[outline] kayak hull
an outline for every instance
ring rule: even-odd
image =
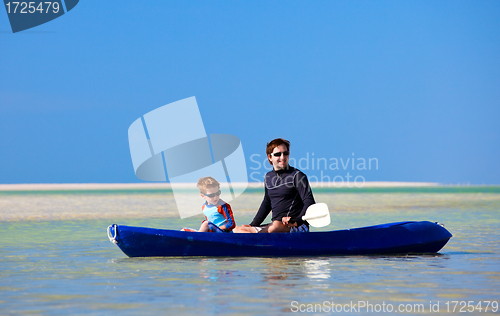
[[[404,254],[409,253],[435,253],[442,249],[453,235],[439,224],[425,221],[420,222],[401,222],[351,229],[326,232],[254,234],[218,233],[203,233],[178,231],[119,225],[111,225],[108,229],[108,236],[128,257],[151,257],[216,256],[233,257],[269,256],[305,256],[338,255]]]

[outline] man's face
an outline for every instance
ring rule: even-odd
[[[272,154],[268,156],[272,164],[275,171],[282,170],[288,168],[289,158],[289,153],[286,146],[283,144],[274,148]],[[284,154],[287,153],[287,155]]]

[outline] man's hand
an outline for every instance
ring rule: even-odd
[[[290,223],[289,223],[291,219],[291,217],[283,217],[282,220],[282,222],[285,226],[290,227],[297,227],[297,223],[296,222],[292,224]]]

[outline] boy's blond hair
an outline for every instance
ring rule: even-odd
[[[204,177],[200,178],[197,184],[197,186],[199,189],[201,194],[206,194],[207,191],[209,187],[216,187],[220,188],[220,183],[212,177],[208,176],[209,177]]]

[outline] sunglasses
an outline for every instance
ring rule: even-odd
[[[219,196],[221,193],[220,189],[218,192],[209,194],[202,194],[207,197],[212,198],[216,196]]]
[[[278,152],[270,154],[273,155],[275,157],[279,157],[283,154],[285,156],[289,156],[289,151],[285,151],[283,152]]]

